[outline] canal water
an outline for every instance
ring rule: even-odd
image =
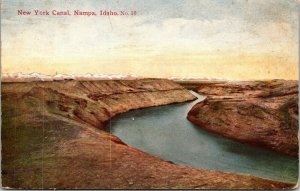
[[[120,115],[112,119],[110,131],[124,142],[129,145],[151,154],[178,164],[197,168],[206,169],[243,174],[248,174],[269,179],[286,182],[296,183],[298,178],[298,159],[264,149],[243,144],[206,131],[194,125],[186,119],[187,113],[197,102],[202,101],[205,97],[192,92],[199,99],[192,102],[168,105],[135,110]]]

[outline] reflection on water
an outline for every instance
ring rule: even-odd
[[[111,124],[111,129],[112,133],[120,138],[124,142],[129,145],[161,158],[178,164],[205,169],[209,169],[226,172],[232,172],[244,174],[248,174],[269,179],[287,182],[297,182],[298,172],[298,159],[260,148],[249,146],[203,130],[189,122],[186,118],[187,113],[195,103],[204,99],[204,96],[198,96],[198,100],[189,103],[185,103],[162,106],[148,108],[131,111],[120,115],[112,119]]]

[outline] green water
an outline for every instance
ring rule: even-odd
[[[175,163],[181,165],[204,169],[210,169],[225,172],[231,172],[243,174],[250,174],[259,177],[286,182],[296,183],[298,178],[298,159],[264,149],[243,144],[206,131],[194,125],[186,119],[187,113],[191,108],[196,103],[204,99],[204,97],[197,95],[198,100],[187,103],[177,104],[140,109],[128,112],[120,115],[112,119],[110,131],[124,142],[129,145],[161,158]]]

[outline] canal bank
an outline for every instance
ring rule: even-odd
[[[153,107],[151,108],[140,109],[124,113],[112,119],[111,124],[111,133],[119,137],[122,141],[131,146],[161,158],[175,163],[181,165],[204,169],[243,174],[247,174],[263,178],[279,181],[295,183],[298,178],[298,159],[264,149],[250,146],[223,137],[198,128],[186,119],[186,115],[193,105],[206,98],[195,93],[192,93],[199,98],[192,102]]]

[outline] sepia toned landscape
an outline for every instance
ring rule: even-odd
[[[238,189],[258,189],[273,190],[298,188],[299,170],[299,103],[299,0],[122,0],[1,0],[1,185],[3,189],[219,189],[223,190]]]
[[[132,110],[136,112],[134,116],[139,119],[139,112],[148,107],[154,108],[163,105],[174,105],[195,102],[198,98],[183,86],[171,80],[163,79],[148,79],[122,80],[113,80],[82,81],[76,80],[13,82],[2,82],[2,185],[7,188],[58,188],[95,189],[99,188],[110,189],[114,188],[131,189],[167,188],[188,189],[196,188],[201,189],[269,189],[296,188],[296,181],[287,177],[286,181],[260,177],[245,173],[236,173],[221,171],[216,169],[196,168],[191,165],[184,165],[174,162],[167,157],[150,154],[127,143],[111,133],[112,121],[121,114]],[[289,173],[297,177],[298,169],[297,158],[298,144],[297,138],[298,124],[298,85],[296,81],[278,81],[229,83],[210,81],[196,83],[194,90],[207,98],[197,104],[187,113],[182,113],[182,120],[191,121],[197,125],[191,128],[201,128],[221,135],[228,138],[260,147],[268,148],[287,156],[281,160],[286,162],[280,165],[287,169],[292,168]],[[144,137],[147,141],[147,133],[135,135]],[[180,153],[182,148],[178,147],[176,152]],[[192,147],[202,147],[200,144]],[[184,141],[189,143],[189,138]],[[120,124],[122,129],[122,119]],[[210,160],[214,160],[213,155]]]

